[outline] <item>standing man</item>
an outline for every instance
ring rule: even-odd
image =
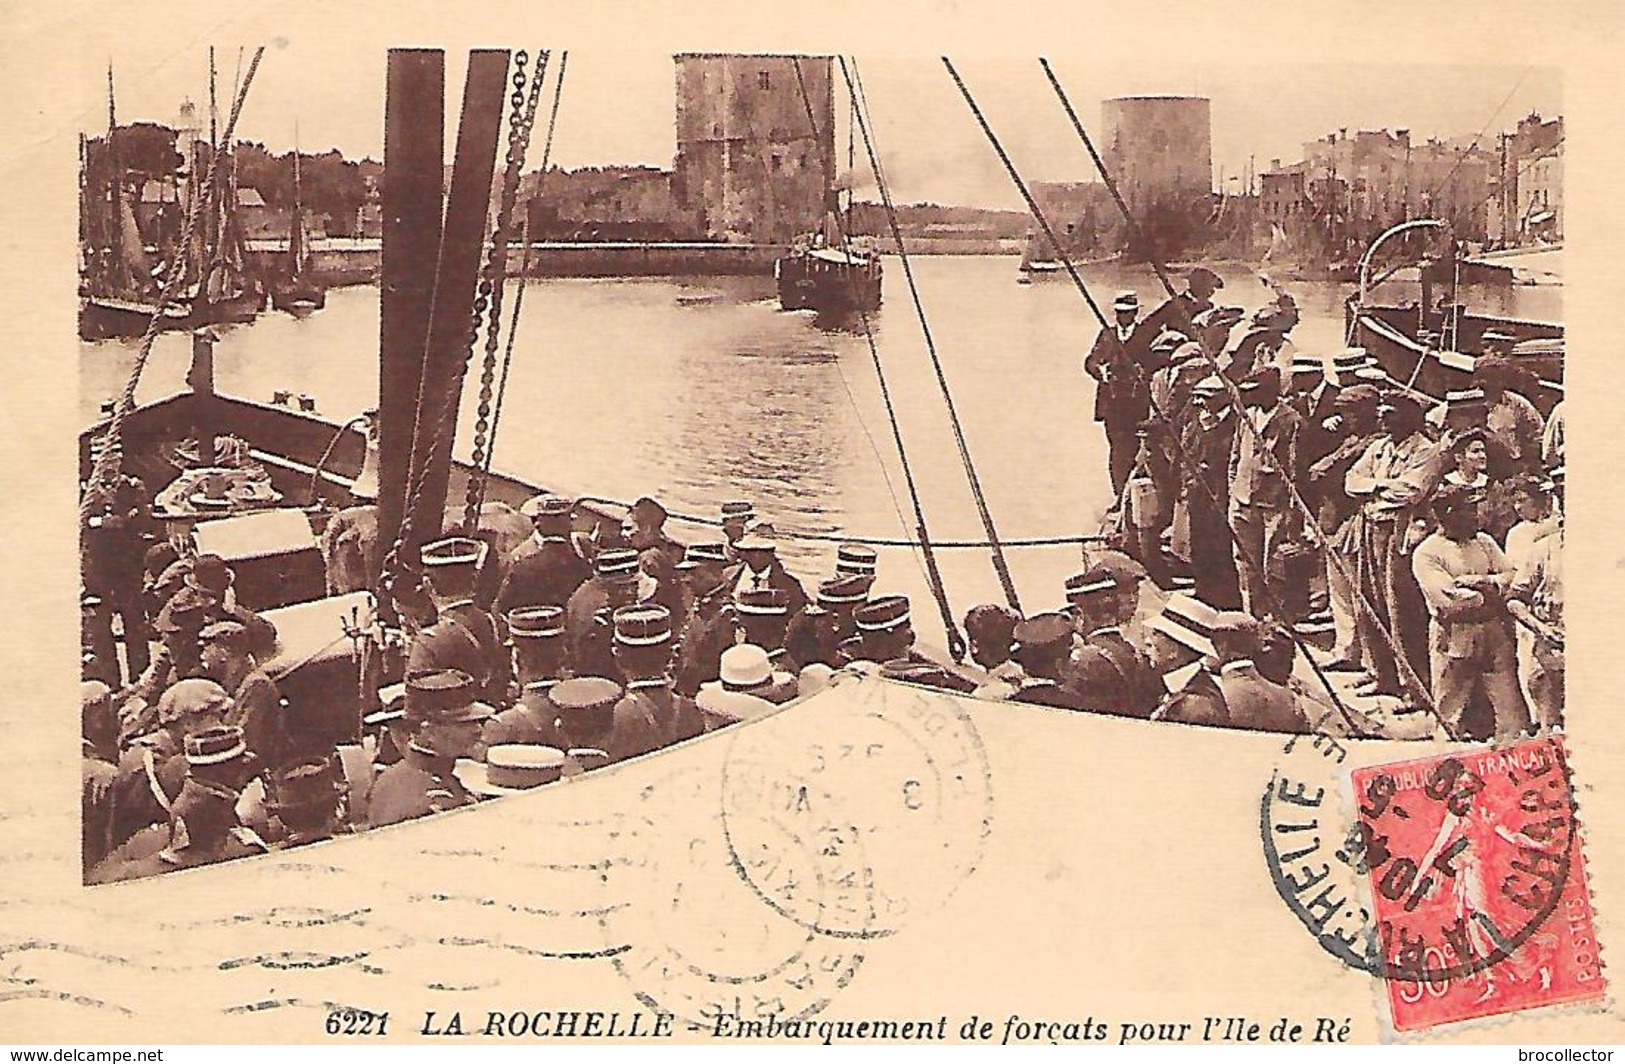
[[[1114,322],[1101,330],[1083,363],[1084,372],[1096,381],[1094,419],[1103,425],[1108,447],[1110,475],[1114,493],[1121,496],[1133,466],[1136,448],[1135,429],[1149,415],[1149,396],[1145,373],[1129,352],[1129,343],[1136,326],[1139,310],[1137,295],[1132,290],[1118,293],[1114,301]]]
[[[1505,596],[1514,578],[1500,549],[1482,529],[1482,493],[1473,488],[1447,485],[1436,494],[1432,509],[1441,529],[1418,545],[1411,563],[1431,618],[1429,646],[1433,700],[1439,716],[1452,737],[1459,737],[1463,712],[1480,690],[1494,711],[1494,739],[1508,742],[1529,728],[1529,711],[1516,677],[1516,654]]]
[[[1230,521],[1235,537],[1243,601],[1248,612],[1259,618],[1274,610],[1281,596],[1270,582],[1270,563],[1281,546],[1295,537],[1294,510],[1288,483],[1297,478],[1297,447],[1301,419],[1296,410],[1281,399],[1281,373],[1274,367],[1266,367],[1247,379],[1240,388],[1249,408],[1242,414],[1248,423],[1239,425],[1230,463]]]
[[[1197,407],[1196,416],[1183,426],[1183,448],[1190,465],[1184,471],[1184,496],[1189,522],[1190,560],[1196,597],[1220,609],[1238,609],[1241,604],[1240,583],[1228,520],[1229,500],[1229,465],[1237,430],[1237,419],[1229,395],[1224,392],[1219,377],[1209,376],[1196,384],[1193,393]]]
[[[736,575],[733,590],[736,600],[740,592],[747,590],[776,589],[786,593],[788,615],[801,612],[809,600],[803,586],[784,566],[777,556],[775,542],[756,530],[752,530],[733,543],[734,550],[743,563]]]
[[[568,601],[564,614],[572,675],[617,678],[618,671],[613,658],[613,610],[636,603],[640,598],[640,575],[638,552],[630,547],[614,547],[600,550],[594,560],[594,576],[580,586]]]
[[[450,536],[422,545],[421,561],[438,618],[412,638],[407,663],[408,673],[454,668],[461,669],[474,678],[480,700],[499,703],[505,700],[512,662],[492,616],[474,604],[475,585],[490,545],[470,537]]]
[[[590,574],[590,567],[571,546],[569,537],[573,504],[569,499],[542,494],[529,500],[521,508],[521,513],[533,521],[533,535],[513,550],[504,561],[505,574],[495,599],[495,609],[500,615],[520,607],[548,605],[562,607],[573,593]]]

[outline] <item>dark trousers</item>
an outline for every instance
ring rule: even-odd
[[[1137,422],[1131,418],[1110,418],[1103,422],[1109,452],[1108,459],[1110,477],[1114,495],[1120,499],[1133,468],[1138,448],[1138,441],[1136,436]]]
[[[122,583],[99,591],[101,604],[94,609],[82,611],[82,647],[91,660],[85,670],[88,678],[100,679],[116,688],[126,681],[120,679],[120,668],[112,626],[114,613],[120,615],[129,682],[140,676],[149,666],[152,632],[147,620],[139,584]]]
[[[1199,485],[1188,498],[1190,530],[1190,551],[1196,596],[1219,610],[1240,610],[1242,603],[1236,560],[1232,546],[1231,531],[1224,511],[1203,495]]]

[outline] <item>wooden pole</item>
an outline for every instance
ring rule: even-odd
[[[442,233],[425,357],[419,433],[413,453],[412,477],[422,476],[423,487],[412,523],[416,542],[439,535],[443,519],[461,388],[471,348],[475,291],[486,237],[495,162],[505,100],[510,52],[488,49],[471,51],[464,91],[455,160]]]
[[[385,124],[385,167],[381,191],[382,227],[379,358],[379,532],[382,543],[392,543],[400,531],[413,445],[417,398],[441,239],[444,142],[444,52],[425,49],[393,49],[389,52]],[[416,562],[416,553],[407,553],[404,560]]]

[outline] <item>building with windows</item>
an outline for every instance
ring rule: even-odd
[[[707,238],[740,242],[785,243],[817,226],[830,204],[836,179],[833,66],[829,56],[682,54],[676,56],[676,149],[671,188],[679,207],[693,212]]]

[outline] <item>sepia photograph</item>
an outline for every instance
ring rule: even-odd
[[[1603,50],[1620,19],[1600,5],[1549,16],[1494,3],[1467,28],[1451,6],[1424,3],[1379,32],[1377,11],[1339,4],[1272,13],[1004,10],[914,3],[813,32],[784,10],[710,11],[690,22],[654,3],[463,16],[432,4],[211,14],[177,34],[117,13],[80,48],[65,12],[7,15],[41,53],[15,69],[17,173],[41,205],[6,255],[20,290],[36,296],[9,476],[31,492],[41,614],[12,614],[38,693],[3,713],[19,764],[0,817],[10,891],[0,905],[0,1031],[27,1045],[758,1044],[1338,1045],[1407,1042],[1574,1046],[1625,1042],[1600,941],[1625,858],[1621,736],[1613,719],[1612,370],[1597,356],[1565,371],[1567,320],[1606,350],[1611,129]],[[1566,405],[1578,413],[1579,531],[1568,546]],[[76,681],[82,703],[78,802],[63,702]],[[1583,575],[1564,610],[1567,553]],[[1567,614],[1580,662],[1570,698]]]

